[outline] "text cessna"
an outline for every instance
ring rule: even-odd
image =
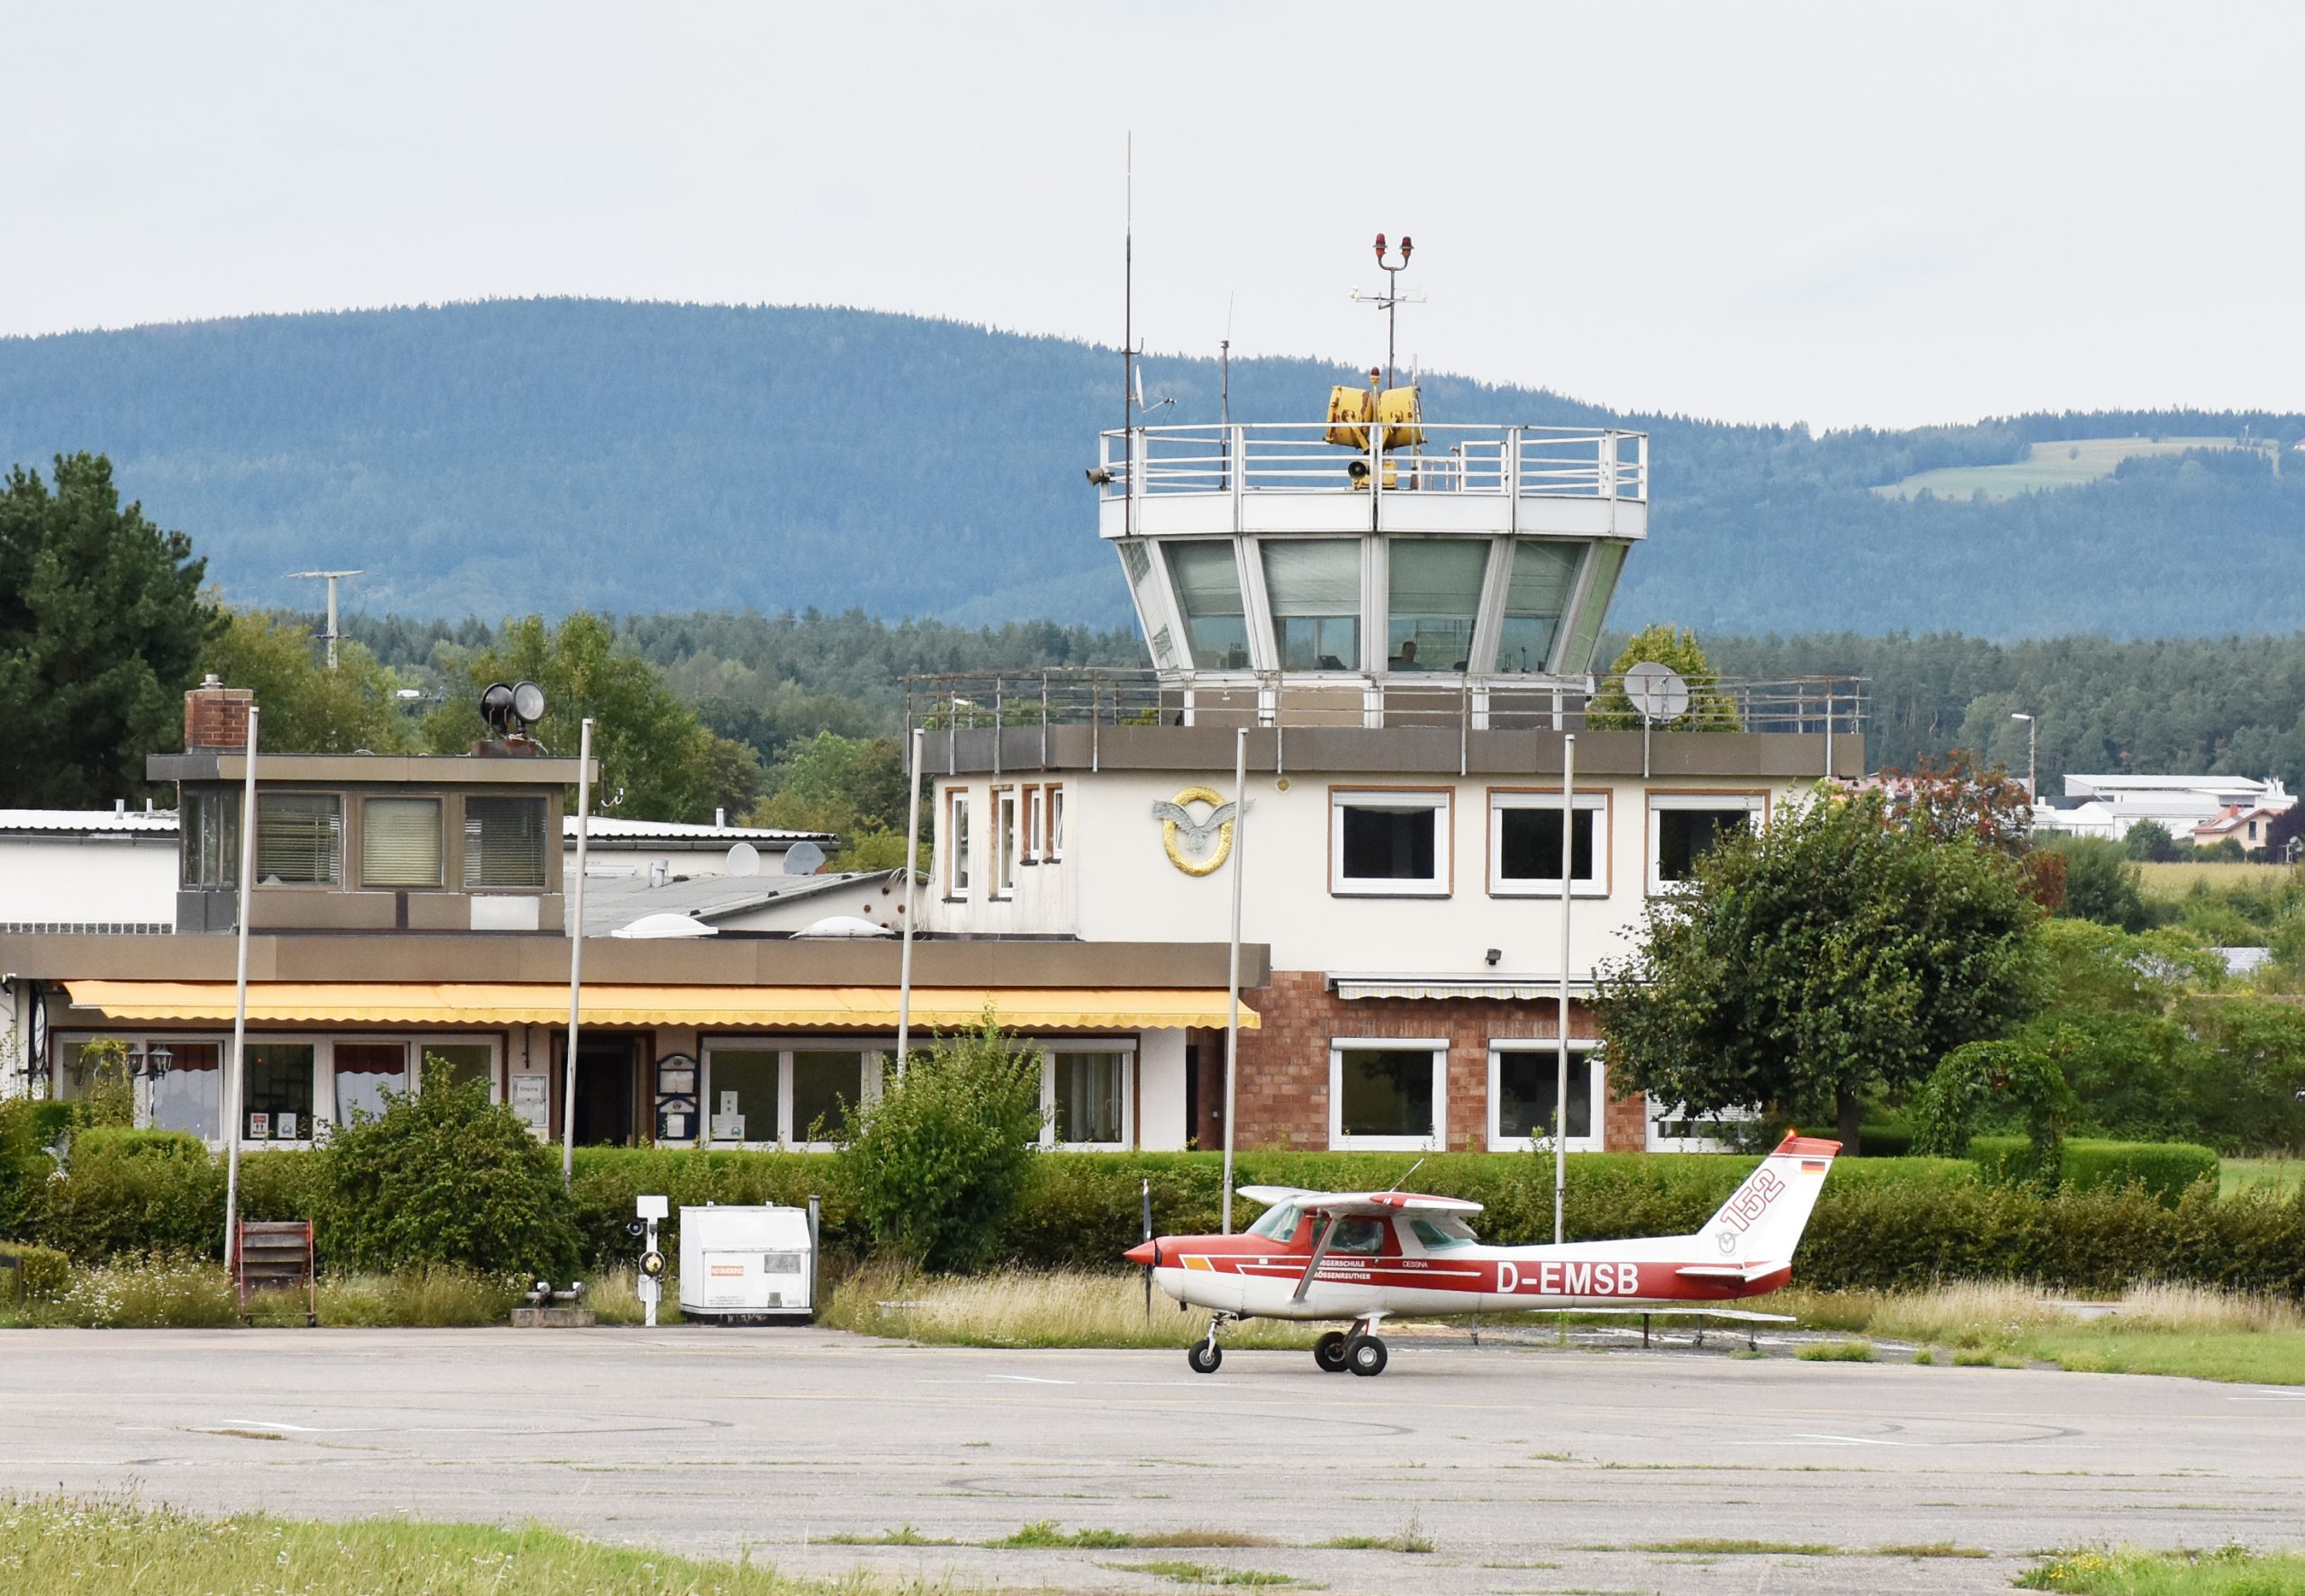
[[[1194,1370],[1213,1373],[1221,1363],[1218,1332],[1227,1321],[1254,1318],[1347,1321],[1350,1329],[1322,1336],[1314,1353],[1322,1369],[1374,1376],[1386,1367],[1387,1350],[1376,1330],[1387,1315],[1573,1310],[1690,1311],[1771,1293],[1790,1280],[1792,1259],[1839,1143],[1794,1135],[1766,1157],[1702,1229],[1688,1235],[1517,1247],[1484,1245],[1465,1222],[1483,1205],[1468,1200],[1395,1191],[1342,1194],[1271,1186],[1242,1186],[1240,1195],[1270,1206],[1243,1234],[1156,1237],[1126,1252],[1174,1300],[1213,1311],[1208,1333],[1188,1354]]]

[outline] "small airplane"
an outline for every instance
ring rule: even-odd
[[[1322,1335],[1313,1351],[1320,1369],[1372,1377],[1385,1370],[1388,1353],[1377,1330],[1388,1315],[1523,1312],[1698,1312],[1744,1318],[1773,1318],[1707,1306],[1763,1295],[1788,1283],[1792,1258],[1840,1143],[1793,1133],[1767,1155],[1700,1231],[1689,1235],[1513,1247],[1483,1245],[1464,1221],[1484,1205],[1469,1200],[1401,1192],[1324,1193],[1283,1186],[1243,1186],[1239,1195],[1270,1206],[1245,1231],[1235,1235],[1164,1236],[1149,1240],[1125,1252],[1171,1299],[1213,1311],[1207,1336],[1188,1350],[1194,1371],[1213,1374],[1223,1361],[1218,1335],[1225,1323],[1255,1318],[1347,1321],[1350,1329]]]

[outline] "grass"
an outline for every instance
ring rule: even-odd
[[[1828,1340],[1805,1344],[1799,1348],[1798,1358],[1806,1361],[1871,1362],[1876,1358],[1873,1344],[1865,1340]]]
[[[1147,1315],[1141,1276],[1084,1271],[1012,1272],[977,1277],[932,1277],[875,1264],[835,1284],[821,1321],[839,1329],[939,1344],[1008,1348],[1180,1348],[1207,1331],[1207,1315],[1203,1310],[1182,1313],[1156,1291]],[[1325,1326],[1260,1320],[1227,1327],[1220,1343],[1225,1349],[1308,1348]]]
[[[1908,1545],[1885,1545],[1874,1548],[1872,1555],[1884,1557],[1903,1557],[1913,1559],[1983,1559],[1992,1555],[1985,1549],[1968,1547],[1948,1542],[1937,1542]]]
[[[946,1546],[960,1544],[948,1537],[932,1537],[924,1536],[908,1523],[899,1528],[872,1535],[841,1533],[820,1537],[823,1544],[872,1546]]]
[[[1116,1564],[1106,1565],[1119,1570],[1152,1574],[1182,1583],[1207,1585],[1270,1587],[1303,1586],[1306,1582],[1281,1573],[1252,1569],[1234,1569],[1184,1561],[1157,1561],[1136,1564]]]
[[[989,1549],[1008,1550],[1027,1549],[1197,1549],[1272,1547],[1279,1543],[1261,1535],[1220,1528],[1186,1528],[1168,1531],[1132,1532],[1098,1528],[1064,1529],[1053,1520],[1041,1520],[1023,1525],[1010,1536],[980,1543]],[[929,1544],[914,1542],[886,1542],[875,1544]]]
[[[2255,1186],[2268,1186],[2277,1193],[2291,1192],[2305,1182],[2305,1159],[2273,1158],[2262,1159],[2219,1159],[2219,1197],[2229,1197]]]
[[[2191,448],[2236,447],[2234,437],[2139,437],[2062,440],[2032,444],[2024,461],[1996,465],[1948,467],[1917,473],[1872,491],[1888,498],[1913,498],[1925,490],[1942,497],[1967,498],[1981,491],[1990,499],[2010,498],[2023,492],[2083,485],[2111,474],[2123,459],[2133,456],[2176,455]]]
[[[19,1317],[31,1325],[95,1328],[228,1328],[241,1322],[230,1278],[220,1263],[203,1259],[166,1256],[76,1267],[65,1293],[54,1301],[29,1304]],[[504,1324],[528,1283],[448,1267],[425,1267],[393,1273],[323,1276],[312,1299],[322,1327],[465,1327]],[[586,1301],[604,1324],[639,1324],[643,1316],[630,1268],[611,1271],[592,1285]],[[249,1305],[249,1321],[260,1327],[302,1327],[309,1309],[303,1291],[266,1291],[253,1296]],[[659,1321],[677,1322],[679,1316],[669,1285]]]
[[[2138,862],[2140,889],[2147,897],[2175,901],[2186,897],[2198,883],[2216,891],[2237,887],[2277,888],[2293,879],[2293,872],[2286,865],[2227,861],[2178,861]]]
[[[585,1304],[592,1309],[600,1324],[635,1326],[645,1323],[645,1309],[637,1294],[637,1270],[628,1266],[609,1269],[587,1283]],[[658,1303],[658,1321],[661,1326],[682,1322],[676,1279],[669,1274],[661,1281],[663,1294]]]
[[[2213,1551],[2149,1552],[2125,1548],[2069,1552],[2056,1556],[2023,1574],[2016,1582],[2021,1588],[2089,1596],[2278,1596],[2305,1589],[2305,1552],[2255,1553],[2236,1546]]]
[[[253,1513],[214,1519],[168,1510],[140,1510],[122,1501],[0,1501],[0,1589],[27,1591],[72,1591],[75,1596],[194,1596],[261,1589],[308,1596],[364,1596],[386,1590],[443,1596],[762,1596],[840,1591],[860,1596],[875,1588],[855,1580],[838,1584],[794,1580],[768,1568],[692,1561],[657,1553],[604,1546],[539,1527],[510,1531],[483,1526],[370,1520],[344,1524],[287,1520]]]
[[[1724,1555],[1772,1555],[1811,1556],[1832,1556],[1844,1555],[1844,1548],[1820,1543],[1797,1543],[1745,1539],[1704,1537],[1650,1543],[1635,1543],[1633,1550],[1655,1554]]]
[[[1435,1546],[1422,1531],[1416,1521],[1413,1519],[1406,1528],[1388,1537],[1351,1536],[1336,1537],[1315,1544],[1321,1549],[1349,1550],[1377,1550],[1405,1554],[1422,1555],[1433,1553]]]

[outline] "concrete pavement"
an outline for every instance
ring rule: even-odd
[[[861,1568],[961,1583],[1175,1592],[1175,1580],[1126,1566],[1162,1560],[1275,1572],[1338,1592],[2000,1591],[2038,1549],[2108,1540],[2155,1546],[2293,1543],[2305,1490],[2305,1390],[2024,1371],[1749,1360],[1713,1351],[1572,1351],[1395,1340],[1391,1369],[1376,1380],[1320,1374],[1306,1354],[1232,1352],[1216,1375],[1194,1376],[1176,1352],[1019,1352],[911,1348],[823,1330],[0,1331],[0,1491],[131,1492],[147,1502],[321,1517],[398,1516],[553,1524],[594,1537],[833,1575]],[[1072,1528],[1246,1530],[1280,1545],[1228,1550],[1026,1551],[827,1544],[910,1527],[925,1537],[981,1543],[1045,1519]],[[1709,1538],[1826,1546],[1833,1555],[1689,1554],[1646,1547]],[[1315,1549],[1322,1540],[1410,1533],[1432,1542],[1432,1553]],[[1988,1553],[1983,1559],[1878,1555],[1878,1548],[1940,1543]]]

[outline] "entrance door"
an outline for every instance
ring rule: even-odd
[[[582,1036],[579,1041],[573,1139],[578,1145],[630,1145],[634,1142],[635,1052],[632,1038]]]

